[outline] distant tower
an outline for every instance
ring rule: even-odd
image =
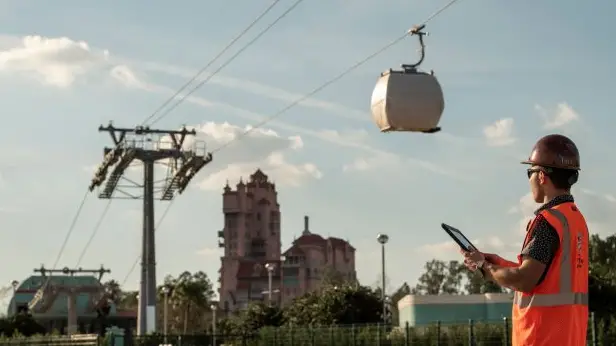
[[[253,292],[245,292],[251,284],[246,279],[254,280],[266,274],[263,266],[267,263],[279,262],[281,255],[280,210],[275,186],[261,170],[257,169],[245,184],[241,178],[234,191],[228,184],[223,188],[223,199],[224,229],[217,234],[221,240],[218,245],[224,249],[224,255],[221,259],[219,294],[224,307],[230,309],[234,306],[249,300],[257,299],[257,295]]]

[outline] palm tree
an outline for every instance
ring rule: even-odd
[[[193,274],[187,271],[185,271],[176,278],[169,276],[166,277],[163,285],[159,287],[159,299],[163,301],[163,288],[169,289],[169,294],[170,314],[169,319],[173,324],[171,330],[178,330],[179,325],[185,335],[189,330],[195,330],[196,328],[203,327],[202,323],[207,312],[214,293],[212,288],[212,284],[205,273],[200,271]]]
[[[113,279],[108,281],[103,284],[104,290],[107,297],[110,300],[115,304],[118,305],[119,302],[122,297],[122,293],[123,293],[119,283]]]

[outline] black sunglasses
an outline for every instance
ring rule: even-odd
[[[527,169],[527,175],[529,180],[534,173],[542,172],[547,175],[547,174],[552,173],[549,171],[551,171],[550,169],[538,168],[531,168]]]

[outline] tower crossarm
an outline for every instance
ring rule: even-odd
[[[186,188],[190,182],[203,167],[212,161],[213,158],[211,152],[203,156],[194,156],[188,159],[187,162],[189,168],[185,175],[181,179],[179,183],[178,190],[179,194],[183,193]]]
[[[132,161],[135,159],[136,153],[138,149],[130,148],[123,151],[123,154],[114,168],[112,172],[109,176],[106,184],[103,190],[99,195],[99,198],[108,199],[112,197],[114,191],[117,186],[120,179]]]
[[[180,166],[166,184],[162,191],[162,195],[160,199],[165,201],[173,199],[174,195],[176,191],[180,193],[184,191],[188,184],[197,173],[202,168],[208,163],[212,161],[212,153],[201,156],[197,155],[186,155]]]

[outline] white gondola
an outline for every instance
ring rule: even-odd
[[[440,85],[433,73],[426,73],[416,70],[425,57],[425,46],[423,40],[425,33],[421,31],[424,27],[423,25],[412,29],[410,33],[419,37],[421,48],[421,56],[418,63],[411,65],[402,65],[402,70],[389,70],[381,74],[373,91],[371,102],[371,108],[373,120],[382,132],[413,132],[434,133],[440,131],[439,122],[444,109],[444,95]]]

